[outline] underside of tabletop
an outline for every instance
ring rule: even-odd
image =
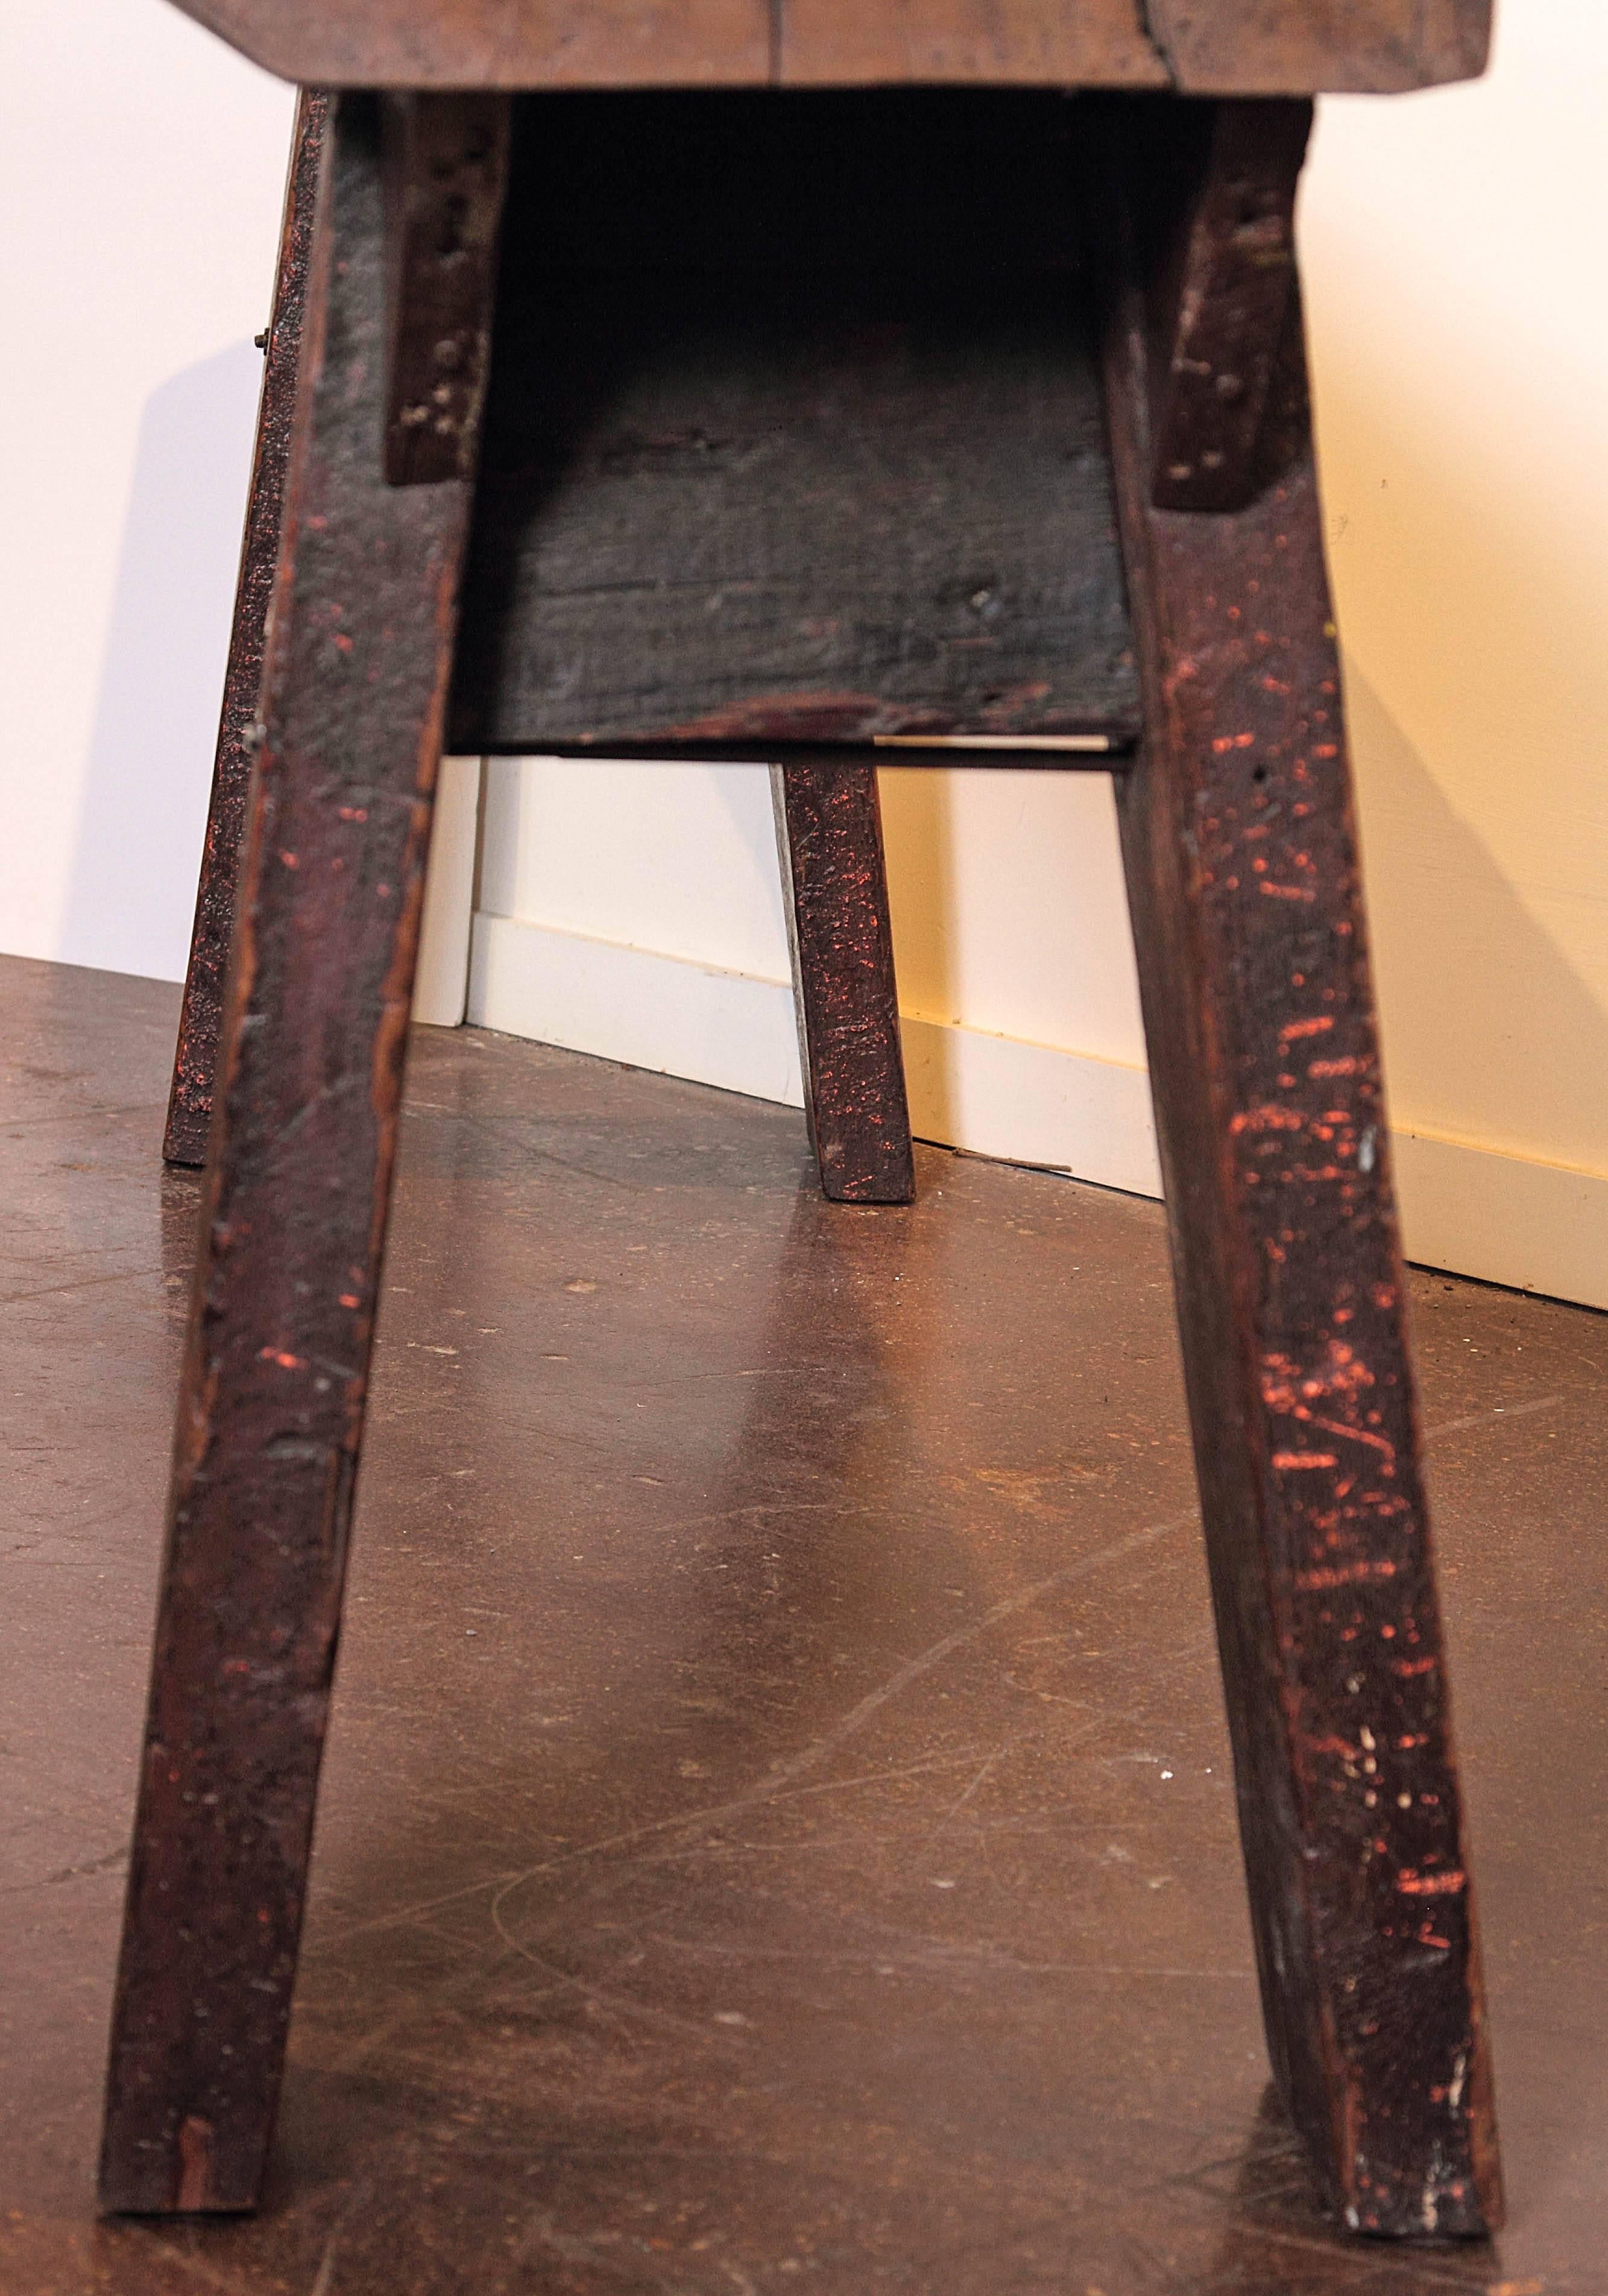
[[[1078,165],[1085,107],[1039,90],[638,91],[526,96],[517,102],[486,427],[459,636],[450,741],[460,751],[540,754],[567,747],[667,756],[803,742],[1131,741],[1140,715],[1090,324]]]
[[[915,83],[1157,88],[1202,95],[1399,91],[1476,77],[1487,61],[1493,0],[176,0],[184,11],[275,73],[306,85],[519,89],[693,86],[859,86]]]

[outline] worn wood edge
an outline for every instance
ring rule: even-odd
[[[421,4],[369,8],[361,25],[342,22],[336,10],[303,0],[299,12],[262,0],[174,0],[182,11],[267,70],[293,82],[349,86],[519,91],[535,88],[726,86],[734,87],[923,85],[1155,88],[1201,95],[1402,93],[1478,78],[1487,66],[1490,35],[1489,0],[1432,0],[1414,37],[1396,37],[1362,62],[1348,47],[1343,27],[1306,63],[1292,55],[1285,7],[1261,0],[1236,0],[1239,23],[1195,46],[1165,0],[1139,0],[1125,41],[1106,23],[1085,34],[1062,26],[1031,67],[989,52],[996,44],[970,32],[975,62],[962,53],[945,58],[942,39],[916,30],[897,43],[873,34],[870,53],[846,64],[835,39],[811,49],[760,0],[703,0],[704,33],[676,24],[677,11],[619,0],[608,10],[594,5],[585,40],[568,37],[563,0],[518,9],[480,5],[472,22],[449,21],[439,0],[420,30]],[[925,40],[930,56],[913,65],[909,51]]]
[[[162,1150],[166,1163],[196,1168],[205,1161],[234,902],[250,778],[250,743],[258,710],[290,447],[302,332],[302,304],[329,106],[327,91],[304,88],[299,94],[289,158],[273,302],[269,321],[208,816]]]

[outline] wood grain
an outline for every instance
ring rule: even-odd
[[[1135,0],[888,0],[871,7],[857,0],[786,0],[781,14],[778,78],[792,86],[912,82],[1166,87],[1170,82],[1166,61],[1144,31]]]
[[[176,1442],[174,1479],[112,2039],[101,2190],[106,2210],[232,2210],[255,2205],[269,2140],[285,2041],[367,1383],[457,582],[470,504],[466,482],[390,488],[381,473],[384,322],[378,117],[373,98],[343,96],[337,108],[308,300],[300,391],[240,905]]]
[[[1173,1242],[1182,1334],[1269,2047],[1281,2088],[1333,2202],[1353,2229],[1407,2237],[1489,2232],[1502,2214],[1472,1887],[1450,1726],[1333,622],[1325,570],[1298,298],[1291,306],[1256,498],[1232,515],[1169,512],[1153,505],[1143,233],[1120,240],[1105,367],[1117,488],[1144,695],[1147,735],[1118,803]],[[1116,128],[1107,168],[1128,168],[1133,210],[1154,184],[1144,138]]]
[[[913,1200],[915,1182],[875,768],[839,760],[829,753],[773,768],[772,780],[778,849],[793,968],[805,1105],[825,1194],[836,1203],[899,1204]]]
[[[1295,94],[1340,90],[1386,92],[1475,76],[1485,66],[1492,0],[879,0],[872,6],[844,0],[176,0],[180,7],[270,70],[292,81],[352,86],[529,88],[859,84],[928,79],[981,84],[1177,88],[1190,94]]]
[[[275,583],[283,496],[296,397],[306,286],[329,100],[322,91],[303,91],[299,102],[292,143],[231,637],[195,913],[162,1153],[168,1163],[199,1167],[205,1159],[261,682],[268,611]]]
[[[1487,63],[1492,18],[1489,0],[1144,0],[1149,26],[1178,90],[1202,94],[1294,94],[1347,92],[1390,93],[1478,77]]]
[[[719,85],[761,86],[771,78],[772,35],[768,0],[176,0],[181,9],[268,70],[291,81],[347,86],[523,89]]]

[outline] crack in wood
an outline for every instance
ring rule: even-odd
[[[1153,12],[1153,0],[1134,0],[1138,31],[1166,74],[1169,86],[1177,92],[1180,87],[1179,76],[1170,45],[1158,26]]]

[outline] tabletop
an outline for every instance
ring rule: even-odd
[[[1399,91],[1478,76],[1486,63],[1493,0],[176,0],[185,12],[271,71],[305,85],[406,87],[845,86],[913,83],[1169,88],[1193,95]]]

